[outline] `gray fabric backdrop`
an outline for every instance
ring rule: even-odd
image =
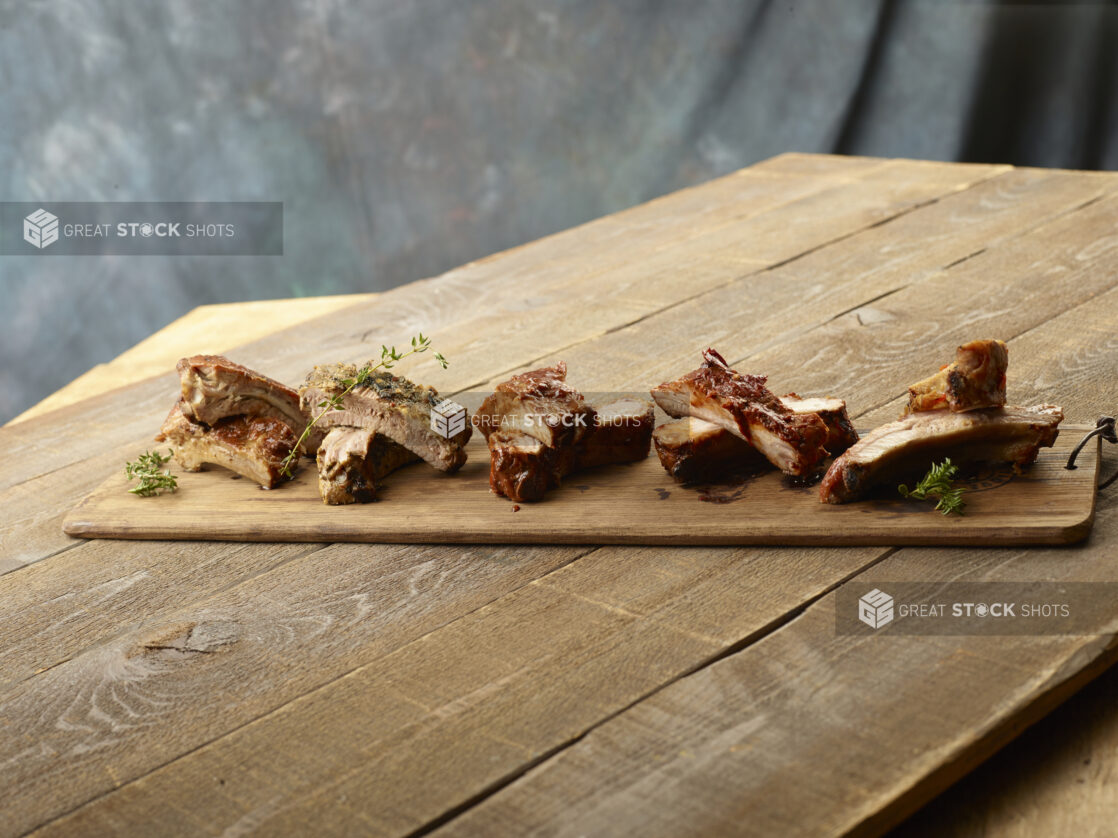
[[[374,0],[158,0],[0,0],[0,200],[281,200],[286,208],[284,257],[0,257],[0,295],[6,316],[0,335],[0,422],[201,303],[382,290],[712,177],[786,150],[819,151],[1086,168],[1118,166],[1118,10],[1115,5],[862,0],[537,0]]]

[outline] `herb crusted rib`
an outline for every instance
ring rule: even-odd
[[[339,426],[365,428],[386,436],[440,470],[450,472],[458,470],[467,461],[465,446],[472,433],[472,425],[467,421],[463,430],[448,439],[435,432],[431,426],[431,409],[441,402],[437,391],[431,387],[417,384],[383,370],[374,370],[365,381],[346,393],[347,386],[359,373],[355,364],[316,365],[299,392],[301,408],[312,415],[321,410],[323,403],[340,396],[340,409],[327,409],[317,423],[324,430]]]

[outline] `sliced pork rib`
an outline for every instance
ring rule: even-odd
[[[213,425],[221,419],[241,415],[255,416],[274,419],[286,424],[298,437],[307,425],[308,419],[300,406],[298,393],[285,385],[219,355],[194,355],[180,360],[176,366],[181,379],[182,411],[187,418],[208,425]],[[313,454],[322,436],[312,431],[311,437],[304,445],[306,453]]]
[[[697,418],[684,418],[662,424],[653,431],[653,443],[661,464],[673,478],[687,482],[715,481],[729,474],[771,469],[771,464],[751,444],[721,427]]]
[[[830,397],[819,397],[803,398],[794,393],[780,397],[780,402],[795,414],[800,415],[812,414],[818,416],[827,427],[827,437],[823,445],[830,456],[837,456],[858,441],[859,437],[849,418],[844,400]]]
[[[187,471],[199,471],[205,463],[221,466],[256,481],[265,488],[274,488],[284,479],[281,470],[283,462],[296,445],[297,437],[287,424],[275,418],[259,416],[232,416],[215,420],[210,426],[192,420],[185,414],[183,402],[177,402],[169,414],[155,440],[170,442],[174,452],[174,459]]]
[[[325,504],[334,505],[371,502],[375,499],[377,484],[383,477],[400,467],[419,459],[417,455],[385,436],[365,428],[334,427],[327,433],[317,452],[320,494]]]
[[[918,480],[934,462],[949,456],[953,463],[1008,462],[1020,470],[1034,462],[1041,447],[1050,447],[1055,441],[1063,414],[1061,408],[1049,405],[1031,407],[1007,407],[956,413],[948,411],[921,411],[877,428],[865,436],[832,464],[821,484],[820,497],[823,502],[842,503],[862,498],[876,485]]]
[[[931,410],[948,410],[956,412],[1003,406],[1006,402],[1006,373],[1008,365],[1008,352],[1006,344],[999,340],[976,340],[956,348],[956,361],[944,367],[936,374],[909,387],[909,399],[905,414]]]
[[[766,377],[735,372],[715,350],[709,348],[704,354],[704,363],[697,369],[674,381],[662,384],[652,390],[652,396],[665,412],[674,417],[689,416],[699,418],[720,426],[750,443],[781,471],[794,476],[807,476],[817,473],[827,455],[826,444],[830,434],[825,422],[814,413],[796,414],[765,387]]]
[[[431,428],[431,410],[441,401],[435,389],[380,370],[373,373],[368,383],[354,388],[344,399],[340,410],[328,410],[317,424],[328,430],[334,427],[361,427],[383,434],[420,457],[431,465],[445,472],[457,471],[467,460],[465,446],[472,434],[472,424],[467,420],[463,429],[447,439]],[[346,387],[344,380],[355,378],[359,368],[350,364],[333,364],[315,367],[300,390],[300,402],[304,410],[315,415],[321,411],[320,403],[343,392]]]
[[[581,393],[566,383],[567,367],[561,360],[556,365],[515,375],[495,387],[494,392],[484,400],[478,411],[476,420],[480,430],[488,440],[491,433],[499,430],[526,434],[549,446],[557,447],[572,441],[589,427],[593,412]]]
[[[486,436],[490,454],[490,486],[494,492],[517,502],[540,500],[548,490],[557,487],[563,478],[576,470],[643,459],[649,451],[654,419],[654,407],[648,400],[624,398],[596,407],[587,404],[582,394],[565,382],[566,366],[560,362],[554,366],[517,375],[499,385],[483,403],[478,414],[479,424]]]

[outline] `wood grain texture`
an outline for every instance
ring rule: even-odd
[[[391,658],[362,670],[345,706],[351,723],[336,719],[332,687],[197,751],[57,823],[59,831],[121,829],[168,822],[165,801],[172,796],[189,808],[203,807],[213,798],[215,778],[236,786],[222,794],[209,825],[251,823],[273,832],[323,829],[322,811],[330,809],[329,830],[398,834],[414,828],[424,814],[453,810],[558,748],[577,740],[587,731],[586,693],[619,676],[593,676],[599,651],[584,658],[564,658],[523,674],[535,678],[530,688],[511,680],[503,652],[485,660],[464,653],[479,643],[458,640],[462,626],[454,624],[428,638],[412,655],[425,675],[410,694],[427,706],[439,695],[435,721],[409,726],[395,739],[378,722],[356,717],[382,705],[380,690],[411,683],[408,670]],[[620,614],[685,627],[692,634],[723,639],[723,651],[742,647],[785,619],[766,597],[775,585],[807,577],[821,581],[849,551],[765,551],[744,565],[719,553],[615,548],[598,550],[541,581]],[[1044,382],[1057,371],[1070,410],[1087,411],[1097,397],[1091,382],[1118,360],[1118,339],[1095,334],[1110,314],[1111,291],[1098,305],[1086,305],[1010,343],[1022,382]],[[540,638],[554,655],[573,654],[579,642],[567,638],[569,612],[518,607],[502,617],[505,600],[486,608],[486,620],[510,620],[518,637]],[[360,756],[344,750],[335,758],[316,760],[312,773],[283,749],[283,743],[317,737],[360,744]],[[478,807],[479,828],[470,816],[451,825],[475,834],[514,834],[537,824],[508,819],[503,809],[491,818],[487,802]],[[1010,557],[1038,555],[1023,578],[1036,578],[1035,569],[1068,561],[1069,550],[1053,554],[1002,550],[985,553],[995,571]],[[1082,352],[1054,357],[1040,350],[1049,345],[1060,347],[1070,324],[1083,324],[1087,335],[1104,337]],[[659,661],[666,652],[637,635],[606,662]],[[267,762],[292,766],[249,781],[228,778],[260,752],[271,754]],[[951,558],[943,567],[949,575],[972,567],[975,551],[921,551]],[[589,822],[593,834],[633,824],[622,813],[612,812],[609,821]],[[1094,673],[1106,658],[1099,657],[1060,685],[1066,691]],[[912,685],[921,684],[920,667],[928,662],[913,644],[909,671]],[[642,800],[643,810],[660,817],[679,803]],[[492,740],[521,742],[531,748],[528,758],[516,749],[495,751]],[[553,832],[570,817],[565,815],[539,821],[542,831]],[[925,704],[914,698],[892,712],[910,715]],[[897,798],[908,807],[937,788],[924,785],[916,797]],[[760,613],[770,622],[750,634],[748,621]],[[1007,711],[1005,706],[994,701],[982,706],[995,717]],[[424,729],[430,743],[413,752],[412,741]],[[1047,706],[1038,698],[1021,712],[1041,713]],[[982,738],[978,755],[1005,740]],[[803,655],[772,664],[785,669],[799,664]],[[713,794],[704,803],[715,813],[722,808]],[[401,785],[400,778],[421,775],[423,782]],[[970,761],[954,767],[962,772],[978,758],[972,748]],[[499,637],[492,640],[496,649],[514,648]],[[464,654],[461,676],[451,662]],[[881,809],[899,816],[896,801]],[[683,573],[684,562],[697,561],[696,569]],[[300,795],[284,796],[286,788],[300,789]],[[779,797],[761,797],[772,808]],[[691,710],[702,713],[707,705],[698,702]],[[672,820],[669,832],[686,826]],[[493,798],[494,805],[506,798],[504,791]],[[877,558],[858,557],[871,566]],[[598,777],[604,789],[613,781]],[[824,715],[822,703],[811,710]],[[331,733],[335,724],[346,733]]]
[[[219,467],[195,474],[176,469],[179,491],[156,498],[138,498],[128,493],[128,480],[117,472],[67,515],[63,527],[69,535],[102,538],[307,542],[436,543],[530,543],[710,545],[900,545],[967,544],[977,546],[1074,543],[1087,535],[1093,518],[1098,446],[1084,450],[1074,471],[1064,467],[1072,449],[1093,425],[1070,425],[1062,428],[1054,448],[1043,450],[1034,466],[1017,477],[1009,467],[983,471],[971,484],[966,515],[946,517],[898,495],[891,485],[876,499],[836,506],[819,502],[818,486],[792,485],[777,471],[722,485],[686,487],[669,478],[654,453],[640,462],[576,472],[540,503],[513,504],[490,491],[488,452],[479,434],[466,446],[471,458],[460,472],[449,476],[418,463],[383,480],[375,505],[328,506],[322,503],[313,467],[304,467],[290,483],[270,492]]]
[[[856,641],[835,635],[832,595],[757,644],[674,685],[602,727],[446,826],[445,835],[616,834],[630,829],[647,834],[836,834],[848,831],[875,834],[897,822],[1048,711],[1114,660],[1117,627],[1111,611],[1092,637],[914,637]],[[1026,402],[1059,391],[1067,409],[1089,414],[1118,396],[1111,371],[1118,366],[1118,339],[1114,331],[1118,294],[1118,288],[1011,341],[1012,384]],[[847,583],[869,588],[879,581],[980,579],[991,581],[1118,580],[1112,541],[1118,536],[1118,504],[1113,492],[1100,495],[1095,531],[1084,546],[1056,550],[900,550]],[[1079,822],[1090,834],[1098,819],[1085,815]],[[1016,818],[1000,820],[1033,835]]]
[[[0,693],[0,728],[23,733],[0,757],[11,780],[0,833],[45,824],[51,833],[348,832],[397,834],[427,827],[459,814],[538,763],[540,773],[609,727],[659,694],[741,657],[813,616],[835,586],[879,562],[929,553],[947,573],[1035,555],[1075,564],[1115,538],[1108,500],[1085,547],[1048,552],[970,550],[646,548],[506,548],[497,573],[476,552],[495,548],[336,545],[320,550],[259,544],[81,543],[42,535],[58,518],[36,518],[33,493],[9,494],[35,480],[35,493],[72,504],[106,473],[94,467],[114,451],[144,444],[165,411],[174,378],[165,376],[0,431],[14,455],[0,476],[0,498],[24,503],[5,544],[35,543],[0,584],[15,603],[37,609],[25,628],[13,611]],[[1024,401],[1057,391],[1073,420],[1089,421],[1111,384],[1091,385],[1115,365],[1113,263],[1102,205],[1115,188],[1108,176],[789,155],[750,170],[383,295],[375,301],[246,345],[236,358],[283,379],[298,380],[310,359],[363,359],[373,347],[420,329],[434,334],[454,364],[445,375],[419,363],[405,371],[450,392],[482,385],[547,357],[567,357],[586,391],[669,377],[695,365],[697,349],[715,342],[790,388],[830,390],[825,372],[837,370],[855,411],[873,416],[953,347],[957,333],[1005,329]],[[908,673],[907,705],[864,710],[874,736],[890,735],[900,714],[933,719],[920,730],[969,765],[1003,740],[982,733],[1031,718],[1050,696],[1090,676],[1107,658],[1095,649],[1037,648],[1032,659],[1052,677],[990,684],[956,713],[945,713],[915,686],[935,656],[915,644],[889,664]],[[893,818],[935,790],[921,762],[908,795],[889,777],[830,771],[824,792],[827,824],[875,809]],[[824,685],[863,673],[868,662],[793,645],[769,663],[773,674],[817,664],[797,688],[804,707],[827,720]],[[713,817],[733,809],[717,796],[730,781],[704,782],[710,761],[672,761],[674,782],[636,814],[621,806],[617,827],[671,815],[680,788],[703,798]],[[732,713],[728,705],[677,707],[681,728],[655,717],[666,739]],[[524,787],[514,783],[476,807],[480,824],[503,827],[490,811]],[[599,751],[605,798],[623,752]],[[212,577],[193,568],[225,556],[230,566]],[[1047,331],[1050,323],[1082,322],[1088,329]],[[777,818],[780,799],[775,793],[760,801]],[[972,669],[944,667],[955,685]],[[828,694],[849,702],[855,693],[835,685]],[[580,321],[599,297],[606,312]],[[1002,272],[1003,287],[981,273]]]

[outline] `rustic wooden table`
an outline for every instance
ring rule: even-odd
[[[453,362],[445,374],[423,357],[405,371],[446,391],[485,387],[519,369],[563,357],[586,391],[655,383],[694,366],[699,349],[714,344],[738,366],[770,374],[776,388],[844,395],[862,426],[892,418],[904,387],[966,338],[1000,335],[1011,343],[1011,390],[1019,402],[1058,400],[1076,422],[1118,407],[1118,175],[792,154],[380,296],[201,309],[0,430],[8,457],[0,477],[0,761],[5,779],[0,834],[290,833],[299,834],[817,834],[884,831],[944,790],[1105,669],[1116,657],[1115,623],[1088,637],[835,637],[832,608],[837,587],[886,579],[1116,580],[1117,491],[1100,494],[1095,529],[1084,545],[1059,549],[493,547],[77,541],[60,533],[63,512],[148,444],[177,388],[169,367],[181,353],[217,350],[284,380],[298,381],[311,362],[361,359],[422,329]],[[1109,672],[975,772],[898,830],[918,834],[1106,834],[1114,819],[1118,679]]]

